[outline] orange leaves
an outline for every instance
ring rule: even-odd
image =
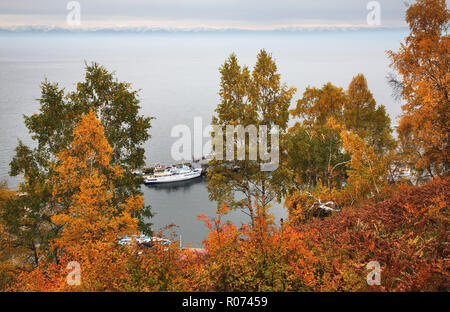
[[[17,194],[15,191],[8,189],[6,183],[0,183],[0,205],[3,205],[8,200],[14,198]]]
[[[223,204],[218,208],[217,213],[220,215],[226,215],[231,209],[227,204]]]
[[[445,275],[441,273],[442,263],[448,253],[446,245],[449,236],[448,227],[448,211],[441,209],[435,214],[427,214],[428,209],[435,206],[436,202],[440,206],[449,205],[449,179],[421,187],[403,187],[398,190],[386,201],[350,211],[344,211],[331,218],[305,225],[301,230],[308,232],[312,229],[319,229],[321,235],[319,243],[320,253],[324,255],[333,254],[340,257],[339,263],[333,263],[331,267],[340,266],[344,268],[339,270],[345,272],[354,272],[349,275],[361,278],[360,283],[347,290],[363,290],[368,286],[363,284],[364,272],[352,267],[350,263],[367,263],[371,261],[378,261],[382,266],[382,287],[375,290],[402,291],[444,290],[446,282]],[[340,287],[347,287],[351,285],[349,280]],[[324,257],[319,257],[325,262],[324,266],[330,266]]]
[[[289,216],[288,222],[292,225],[298,225],[306,222],[315,217],[324,217],[330,215],[332,210],[325,211],[323,207],[320,207],[321,204],[329,203],[330,208],[336,208],[331,207],[331,202],[336,205],[339,198],[338,190],[334,189],[330,189],[319,182],[316,188],[310,191],[305,190],[303,191],[294,191],[286,197],[284,205],[288,208]]]
[[[175,243],[168,246],[156,246],[152,249],[114,248],[106,242],[86,241],[87,248],[81,248],[76,255],[82,259],[82,286],[69,286],[66,282],[67,271],[64,267],[74,256],[60,258],[60,265],[42,263],[33,272],[20,275],[17,289],[30,291],[244,291],[448,291],[448,251],[449,225],[448,210],[450,194],[449,179],[441,179],[422,187],[401,186],[387,201],[354,209],[348,209],[325,219],[314,219],[306,223],[293,226],[288,223],[276,228],[263,214],[258,217],[254,227],[243,226],[239,228],[228,222],[223,222],[220,216],[215,220],[203,215],[197,217],[208,225],[210,232],[204,243],[205,249],[180,251]],[[365,266],[372,261],[378,261],[381,266],[381,286],[369,286],[365,278],[369,272]]]
[[[306,192],[293,192],[287,196],[285,200],[284,205],[288,210],[289,214],[289,221],[293,224],[298,224],[302,223],[305,219],[306,202],[308,201],[308,196]]]
[[[55,168],[57,175],[53,179],[55,186],[53,190],[53,194],[60,202],[70,196],[80,188],[83,187],[85,191],[90,188],[94,193],[96,189],[101,189],[101,186],[111,184],[113,180],[119,178],[122,173],[122,169],[117,166],[113,167],[110,165],[112,150],[103,133],[103,127],[97,119],[95,112],[91,110],[88,114],[85,115],[73,131],[73,141],[70,148],[62,151],[57,156],[61,163]],[[81,177],[89,177],[88,181],[81,179]]]
[[[441,176],[446,174],[450,160],[450,151],[448,145],[450,120],[448,115],[449,99],[448,95],[449,87],[449,51],[450,39],[447,33],[448,24],[450,16],[445,0],[419,0],[407,9],[407,19],[411,32],[398,52],[389,51],[392,67],[397,70],[402,80],[395,83],[401,86],[401,95],[406,102],[402,108],[403,112],[399,124],[398,131],[402,142],[405,146],[409,147],[405,154],[410,164],[414,164],[420,173],[426,170],[429,174]]]
[[[304,234],[287,225],[280,228],[275,227],[270,217],[259,208],[255,207],[258,212],[253,227],[243,226],[239,228],[228,222],[222,223],[220,215],[218,219],[211,220],[203,215],[198,217],[205,221],[210,230],[208,237],[204,244],[208,252],[200,270],[203,275],[205,287],[210,287],[201,290],[228,291],[268,291],[311,290],[314,283],[314,269],[313,264],[315,260],[313,253],[308,247]]]
[[[313,275],[311,282],[315,290],[326,291],[405,291],[441,290],[448,289],[448,274],[445,270],[449,268],[445,261],[448,256],[447,242],[449,237],[449,219],[448,215],[449,197],[449,179],[441,180],[437,179],[422,187],[400,186],[398,190],[390,190],[391,196],[385,202],[363,206],[356,209],[346,209],[335,215],[322,220],[316,219],[306,223],[297,222],[295,231],[305,234],[302,240],[314,257],[308,258],[311,263]],[[368,286],[365,279],[368,272],[363,268],[371,261],[377,261],[382,265],[381,286]],[[293,194],[290,205],[301,201],[301,194]],[[308,275],[304,274],[306,280]]]
[[[132,216],[139,212],[143,205],[145,199],[141,196],[131,196],[121,203],[114,200],[114,180],[120,177],[123,171],[119,166],[110,165],[112,150],[103,133],[103,128],[92,110],[88,114],[84,115],[73,132],[73,141],[70,148],[58,154],[59,162],[55,170],[58,174],[54,179],[53,195],[59,202],[61,206],[61,212],[52,216],[52,221],[63,228],[61,235],[52,242],[52,246],[59,256],[70,261],[78,261],[83,268],[84,272],[85,289],[96,288],[95,284],[101,280],[105,282],[115,278],[103,270],[115,270],[113,274],[120,274],[121,269],[111,263],[111,259],[116,259],[117,264],[126,260],[117,246],[118,239],[123,236],[137,234],[138,230],[138,220]],[[116,287],[113,285],[103,285],[103,287]]]

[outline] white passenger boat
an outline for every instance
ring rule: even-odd
[[[144,181],[145,184],[151,184],[166,183],[184,181],[196,178],[201,176],[202,170],[201,168],[192,169],[186,166],[180,168],[176,167],[167,168],[162,171],[156,172],[151,176],[146,177]]]

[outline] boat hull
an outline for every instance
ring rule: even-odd
[[[187,173],[172,175],[168,176],[154,177],[145,179],[144,183],[147,185],[154,184],[161,184],[177,182],[191,180],[197,178],[201,176],[201,171],[200,169],[196,169],[191,172]]]

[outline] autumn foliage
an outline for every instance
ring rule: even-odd
[[[52,241],[51,248],[56,251],[56,263],[41,262],[31,273],[22,274],[26,282],[29,278],[34,279],[39,283],[24,283],[23,287],[28,290],[44,290],[48,289],[61,290],[67,289],[67,284],[64,278],[64,268],[70,261],[78,261],[84,273],[82,290],[111,290],[116,289],[116,279],[121,280],[120,273],[126,260],[125,255],[118,247],[118,238],[138,233],[137,226],[138,220],[131,216],[133,212],[139,212],[143,203],[143,197],[138,195],[129,197],[124,203],[114,202],[114,181],[122,176],[122,169],[117,165],[111,166],[111,156],[112,150],[103,133],[103,127],[97,118],[95,113],[91,110],[88,114],[84,115],[73,131],[73,141],[69,147],[58,154],[59,161],[54,170],[56,171],[52,196],[58,204],[59,212],[52,216],[52,222],[57,226],[63,227],[60,236]]]
[[[206,252],[198,252],[189,249],[181,250],[176,246],[136,249],[131,248],[121,250],[110,248],[104,249],[104,254],[96,254],[84,270],[82,286],[67,286],[65,278],[67,271],[62,264],[47,264],[21,276],[14,290],[62,291],[84,290],[109,291],[448,291],[450,278],[448,260],[450,179],[437,179],[423,187],[399,186],[390,198],[379,203],[347,210],[325,219],[316,219],[297,227],[286,224],[281,227],[275,227],[268,218],[258,218],[254,229],[244,226],[239,228],[228,222],[222,222],[220,214],[217,219],[199,216],[211,230],[204,242]],[[366,279],[369,270],[365,266],[372,261],[378,261],[381,266],[381,285],[368,286]]]
[[[371,290],[382,291],[448,291],[449,281],[448,245],[449,235],[448,211],[450,196],[450,179],[442,180],[438,179],[423,187],[400,186],[391,197],[382,202],[346,211],[322,220],[316,220],[301,227],[302,231],[318,233],[317,252],[320,256],[320,282],[318,286],[320,290],[343,291]],[[367,272],[366,264],[374,260],[381,263],[381,286],[368,286],[364,278]]]
[[[202,251],[187,249],[180,250],[175,242],[167,246],[157,245],[152,248],[118,245],[117,237],[137,233],[137,219],[131,218],[131,212],[141,206],[142,197],[131,197],[124,203],[113,203],[113,179],[121,175],[121,169],[110,164],[110,148],[103,135],[103,128],[92,111],[85,115],[75,129],[71,148],[59,153],[60,161],[55,169],[64,181],[55,180],[54,197],[66,200],[69,208],[54,216],[52,221],[63,227],[61,235],[51,243],[58,256],[57,261],[41,261],[37,267],[26,269],[21,273],[2,266],[2,277],[11,280],[3,289],[18,291],[418,291],[447,291],[449,283],[449,266],[448,261],[450,178],[434,180],[428,184],[420,187],[400,185],[391,189],[391,195],[385,201],[345,209],[327,218],[314,218],[308,222],[297,223],[290,221],[277,227],[266,208],[255,203],[256,216],[253,226],[237,226],[221,219],[230,208],[224,205],[219,209],[217,218],[198,216],[210,230]],[[366,264],[375,260],[381,264],[381,286],[368,286],[366,278],[368,272]],[[78,261],[81,267],[81,285],[71,285],[66,282],[71,269],[67,264],[71,261]],[[5,191],[1,195],[7,198],[15,195]],[[344,142],[354,142],[353,138],[344,138]],[[347,131],[341,135],[351,135]]]
[[[388,51],[393,66],[400,76],[401,80],[392,79],[405,102],[398,129],[401,140],[404,146],[404,155],[412,167],[420,173],[424,172],[432,176],[443,176],[448,173],[450,158],[449,137],[450,129],[449,106],[450,72],[450,63],[449,56],[450,40],[448,32],[450,14],[447,8],[447,0],[419,0],[409,7],[406,14],[406,21],[409,25],[411,33],[405,40],[398,52]]]
[[[61,207],[68,206],[67,210],[53,216],[52,220],[55,224],[63,226],[62,234],[53,241],[53,247],[65,254],[69,254],[78,260],[84,254],[84,248],[90,249],[105,248],[115,242],[121,236],[137,234],[137,220],[131,217],[133,212],[139,212],[144,200],[142,196],[132,196],[122,203],[114,202],[114,181],[122,176],[122,169],[117,165],[113,166],[110,164],[112,150],[103,134],[103,128],[92,109],[90,113],[86,114],[74,130],[73,135],[74,139],[69,149],[63,151],[58,154],[60,162],[56,168],[55,185],[53,189],[53,196],[61,203]]]
[[[320,88],[308,87],[290,115],[300,120],[288,130],[289,106],[295,90],[282,84],[272,55],[262,50],[253,71],[239,65],[236,56],[232,55],[221,68],[221,101],[213,121],[216,125],[264,123],[279,125],[282,129],[280,167],[271,173],[257,171],[258,164],[245,160],[239,162],[238,171],[223,162],[210,162],[217,166],[208,174],[210,199],[218,201],[217,216],[197,216],[210,229],[201,249],[181,248],[175,242],[165,245],[156,243],[149,246],[119,244],[119,237],[138,235],[145,201],[136,188],[122,188],[122,181],[131,177],[120,159],[121,148],[113,148],[107,137],[108,130],[92,109],[79,115],[68,142],[64,141],[54,159],[49,159],[21,145],[15,158],[16,173],[24,172],[26,181],[17,193],[0,184],[0,290],[15,291],[352,291],[450,291],[449,237],[450,233],[450,189],[448,132],[449,128],[448,11],[444,0],[419,0],[406,11],[411,32],[397,53],[389,52],[392,64],[401,77],[398,86],[405,103],[398,130],[399,140],[393,138],[390,120],[383,106],[376,103],[363,74],[355,75],[346,90],[328,83]],[[283,198],[290,217],[278,225],[269,211],[271,201]],[[223,219],[227,212],[238,207],[250,216],[249,222],[239,226]],[[380,264],[380,284],[374,285],[368,282],[369,262]],[[425,178],[415,185],[412,178],[394,174],[398,168],[408,168]],[[68,281],[74,260],[80,265],[81,284],[75,286]],[[30,124],[38,125],[47,114],[29,119]],[[42,162],[51,174],[43,175],[37,164]],[[235,192],[244,193],[244,199],[235,199]],[[81,94],[90,91],[79,85]],[[142,151],[136,154],[137,161],[142,159]]]

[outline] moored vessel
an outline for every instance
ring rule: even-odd
[[[163,170],[155,171],[153,175],[145,177],[144,184],[152,184],[167,183],[183,181],[189,180],[200,177],[202,172],[202,168],[191,168],[187,166],[181,167],[174,167],[166,168]]]

